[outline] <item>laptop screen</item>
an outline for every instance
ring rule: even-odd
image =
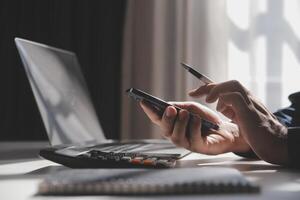
[[[91,101],[89,93],[77,59],[75,53],[22,39],[16,38],[15,41],[25,69],[28,78],[41,114],[51,145],[72,144],[80,145],[80,144],[105,142],[106,140],[104,135],[93,105]]]

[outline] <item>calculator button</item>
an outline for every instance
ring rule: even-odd
[[[121,158],[121,160],[126,161],[131,161],[131,157],[125,156]]]
[[[143,157],[136,157],[133,159],[142,160],[146,158]]]
[[[130,162],[130,163],[135,164],[141,164],[142,162],[143,161],[139,160],[132,159]]]
[[[175,160],[169,160],[161,159],[156,161],[156,165],[161,166],[167,167],[171,167],[175,165]]]
[[[132,159],[131,162],[133,164],[141,164],[144,158],[142,157],[136,157]]]
[[[115,155],[114,160],[118,162],[119,160],[120,162],[120,157],[118,156],[116,156]]]
[[[143,160],[143,164],[146,165],[155,165],[156,163],[154,159],[145,159],[147,160]]]

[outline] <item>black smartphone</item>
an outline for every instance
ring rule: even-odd
[[[137,101],[144,101],[148,103],[158,110],[158,111],[161,115],[163,114],[165,109],[169,106],[171,106],[172,105],[163,100],[138,89],[132,88],[130,88],[126,90],[126,93],[131,97]],[[202,131],[204,131],[209,129],[213,129],[218,130],[219,128],[219,126],[218,125],[204,119],[202,119]],[[177,110],[178,111],[182,109],[178,107],[173,105]],[[196,115],[192,113],[191,113],[190,112],[191,116]]]

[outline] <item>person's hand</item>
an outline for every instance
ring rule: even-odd
[[[233,121],[238,126],[240,133],[251,147],[252,150],[262,159],[268,162],[276,164],[288,164],[287,135],[287,128],[279,122],[275,116],[255,97],[237,81],[227,81],[219,84],[213,83],[202,86],[190,92],[189,95],[195,97],[206,96],[206,100],[208,103],[212,103],[218,100],[217,106],[217,110]]]
[[[218,115],[208,108],[200,104],[193,102],[169,102],[183,109],[178,113],[174,106],[168,106],[162,116],[155,108],[145,102],[141,102],[141,106],[151,121],[159,126],[162,130],[165,137],[169,138],[176,146],[183,147],[194,152],[203,153],[213,155],[232,151],[239,152],[244,152],[249,151],[250,147],[240,135],[239,136],[238,128],[235,124],[227,122],[223,122]],[[201,132],[201,118],[208,120],[219,125],[219,130],[209,130],[204,133]],[[194,113],[193,118],[188,112]],[[189,132],[189,137],[187,137],[187,132]],[[188,125],[189,119],[190,120],[189,127]]]

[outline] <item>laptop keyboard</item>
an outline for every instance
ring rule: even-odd
[[[159,154],[143,154],[139,153],[129,152],[124,153],[116,151],[118,149],[114,149],[114,152],[107,151],[107,149],[106,148],[104,152],[102,147],[102,151],[93,149],[80,155],[79,156],[79,157],[92,159],[95,160],[99,160],[99,162],[114,162],[117,164],[124,164],[129,166],[127,167],[142,167],[167,168],[174,167],[177,160],[169,155]],[[128,151],[128,147],[126,150]]]

